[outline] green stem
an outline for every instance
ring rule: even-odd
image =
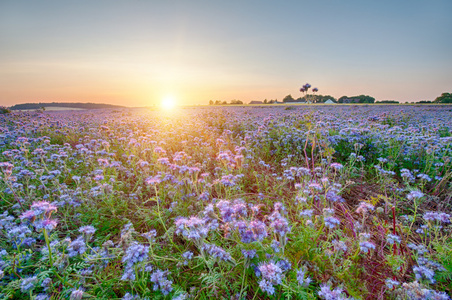
[[[164,229],[166,234],[167,234],[170,241],[173,246],[180,251],[179,247],[175,244],[172,238],[168,232],[168,230],[165,224],[165,223],[162,218],[160,208],[159,197],[157,188],[155,187],[156,196],[157,208],[158,217]]]
[[[50,246],[49,239],[47,232],[45,228],[43,228],[43,232],[45,240],[49,253],[49,259],[50,267],[52,267],[53,266],[52,251]]]
[[[240,293],[240,297],[242,297],[243,290],[244,286],[245,277],[246,273],[246,264],[247,258],[244,263],[244,268],[242,276],[242,279]]]

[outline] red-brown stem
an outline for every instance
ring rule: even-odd
[[[305,144],[304,149],[304,151],[306,163],[308,169],[310,169],[308,158],[306,150],[308,143],[308,137],[307,135]]]
[[[312,160],[311,162],[312,166],[312,170],[314,170],[314,154],[315,144],[316,146],[315,142],[315,138],[314,137],[313,142],[311,153],[311,160]]]
[[[396,225],[395,212],[395,208],[393,205],[392,209],[393,219],[393,234],[396,235]],[[396,251],[397,247],[395,242],[393,245],[393,255],[396,255]]]

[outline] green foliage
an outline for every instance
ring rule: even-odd
[[[438,259],[440,263],[444,269],[437,274],[436,278],[439,284],[443,285],[445,289],[451,293],[452,291],[452,240],[450,236],[443,241],[439,242],[440,241],[435,241],[432,246],[436,250]]]
[[[3,106],[0,106],[0,114],[6,114],[11,113],[11,109]]]
[[[452,103],[452,93],[442,93],[441,96],[439,96],[432,102],[437,103]]]
[[[372,97],[367,95],[361,95],[357,96],[354,96],[350,97],[346,96],[343,96],[338,99],[338,103],[373,103],[375,102],[375,98]]]
[[[313,103],[323,103],[327,101],[327,100],[331,100],[335,103],[337,103],[337,99],[334,97],[330,95],[323,95],[315,94],[312,94],[297,98],[295,101],[300,102],[307,102],[309,101]]]
[[[394,100],[380,100],[382,101],[377,101],[374,103],[387,104],[398,104],[401,102]]]
[[[282,101],[285,103],[292,102],[296,101],[295,100],[290,94],[286,96],[285,96]]]

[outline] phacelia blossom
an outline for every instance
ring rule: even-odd
[[[442,212],[427,211],[423,216],[424,220],[429,221],[438,221],[444,223],[450,223],[450,215]]]
[[[307,287],[312,281],[312,279],[311,278],[306,276],[306,270],[303,266],[302,268],[298,269],[296,273],[297,280],[300,286]]]
[[[170,273],[167,271],[163,271],[158,269],[153,273],[151,275],[151,279],[149,280],[154,283],[153,287],[154,291],[160,290],[161,291],[163,295],[168,295],[173,289],[172,285],[172,281],[168,280],[167,277]]]
[[[122,259],[122,262],[126,264],[126,268],[131,268],[134,264],[147,260],[149,251],[149,247],[147,246],[142,245],[136,242],[133,242],[128,248],[125,253],[125,254]]]
[[[259,264],[258,268],[263,278],[271,283],[271,284],[276,285],[281,284],[283,276],[283,270],[276,264],[272,261],[268,262],[263,262]]]
[[[85,253],[87,249],[86,246],[85,242],[83,238],[84,237],[79,236],[77,239],[71,242],[67,249],[69,258],[70,257],[73,257]]]

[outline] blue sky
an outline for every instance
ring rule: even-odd
[[[443,92],[452,92],[452,0],[412,1],[214,1],[13,1],[0,0],[0,104],[5,105],[27,102],[65,101],[102,102],[135,106],[151,105],[170,95],[181,104],[207,104],[209,100],[224,100],[239,99],[245,101],[282,98],[286,95],[301,96],[299,89],[306,82],[319,89],[319,93],[335,96],[367,94],[379,100],[393,99],[403,101],[432,100]]]

